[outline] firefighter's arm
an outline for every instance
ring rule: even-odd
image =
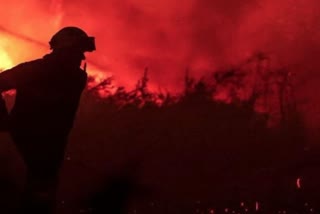
[[[25,64],[21,64],[9,69],[4,71],[0,73],[0,93],[13,89],[15,89],[28,78],[28,73],[26,70],[26,66],[23,65]]]

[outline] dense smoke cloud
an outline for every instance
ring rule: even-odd
[[[82,27],[91,35],[95,36],[97,41],[97,52],[88,54],[88,59],[94,61],[101,71],[108,74],[113,74],[119,83],[131,88],[142,74],[145,67],[149,67],[151,82],[154,88],[160,87],[175,90],[181,88],[186,68],[190,68],[191,74],[198,77],[219,68],[239,63],[254,53],[260,51],[270,54],[274,66],[290,68],[295,72],[299,83],[296,89],[298,98],[308,100],[303,108],[308,109],[309,115],[319,115],[320,110],[315,104],[314,91],[318,89],[320,63],[318,63],[320,55],[320,4],[318,0],[246,0],[242,1],[232,0],[187,0],[182,2],[177,0],[123,0],[97,1],[85,0],[77,1],[55,0],[49,1],[31,0],[19,1],[15,0],[9,1],[1,0],[3,5],[0,9],[1,16],[0,25],[12,30],[34,38],[46,44],[52,34],[62,26],[75,25]],[[33,46],[32,52],[28,45],[19,41],[20,49],[15,45],[10,45],[11,40],[7,43],[1,42],[1,47],[6,49],[15,64],[20,60],[35,57],[49,49]]]
[[[55,0],[45,2],[38,0],[28,0],[23,2],[12,1],[6,2],[0,10],[2,18],[0,24],[8,29],[30,36],[46,44],[52,34],[62,26],[75,25],[82,27],[90,34],[96,36],[98,51],[92,54],[88,54],[88,58],[93,58],[105,71],[113,73],[119,81],[128,84],[135,82],[145,67],[149,67],[155,83],[170,87],[175,86],[187,67],[202,74],[224,65],[237,63],[257,51],[262,51],[273,54],[274,62],[280,62],[284,66],[308,64],[317,61],[313,59],[319,51],[320,37],[318,27],[320,23],[318,2],[314,0],[305,1],[301,0],[262,1],[254,0],[239,1],[205,0],[189,0],[183,2],[166,0],[162,1],[152,0],[96,1],[84,0],[75,2],[71,1]]]
[[[149,67],[153,82],[162,86],[174,88],[180,82],[187,67],[193,70],[194,75],[201,75],[222,66],[236,63],[243,60],[256,51],[262,51],[272,54],[274,63],[284,66],[297,68],[306,66],[318,61],[314,59],[319,49],[319,31],[318,2],[314,0],[310,1],[297,0],[267,1],[248,0],[244,1],[230,1],[188,0],[182,4],[178,1],[139,1],[135,0],[117,1],[106,1],[95,2],[84,0],[76,4],[66,1],[62,3],[63,13],[62,25],[69,25],[76,24],[82,26],[97,37],[98,52],[91,56],[95,58],[115,75],[119,81],[125,84],[132,84],[143,71],[144,67]]]

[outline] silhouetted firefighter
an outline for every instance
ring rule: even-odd
[[[13,108],[9,115],[8,129],[13,139],[27,166],[27,175],[26,188],[22,197],[22,201],[19,209],[19,213],[52,213],[54,207],[56,190],[58,178],[58,172],[63,160],[68,135],[72,127],[81,94],[86,85],[87,79],[87,75],[85,71],[80,68],[82,60],[85,59],[84,53],[88,51],[90,52],[95,50],[94,37],[90,37],[82,30],[76,27],[65,27],[56,33],[49,42],[52,52],[39,59],[18,65],[0,74],[0,93],[12,89],[16,89],[16,100]]]

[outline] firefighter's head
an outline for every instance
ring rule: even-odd
[[[69,26],[70,27],[65,27],[60,30],[55,34],[54,34],[49,43],[50,47],[53,51],[54,52],[58,53],[66,58],[68,58],[68,61],[76,61],[77,64],[81,63],[81,61],[85,59],[85,57],[84,53],[87,52],[91,52],[95,50],[96,50],[95,43],[95,38],[93,37],[88,36],[86,32],[85,32],[81,29],[77,27]]]
[[[64,50],[71,49],[78,50],[84,52],[91,52],[95,50],[95,38],[93,37],[88,36],[82,29],[75,27],[64,27],[55,34],[51,39],[49,43],[52,50]]]

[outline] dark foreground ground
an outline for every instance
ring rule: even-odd
[[[153,213],[158,214],[209,213],[320,213],[320,149],[309,144],[305,135],[305,129],[297,114],[292,114],[276,126],[270,127],[268,123],[268,115],[255,113],[252,103],[222,103],[208,99],[206,91],[200,89],[176,102],[167,102],[161,107],[148,102],[149,97],[135,94],[133,98],[121,98],[120,91],[117,98],[98,99],[89,92],[85,93],[70,140],[61,174],[61,182],[58,194],[58,214],[81,213]],[[23,186],[25,169],[8,135],[2,132],[0,138],[1,208],[3,212],[13,206]],[[123,106],[123,100],[129,103]]]

